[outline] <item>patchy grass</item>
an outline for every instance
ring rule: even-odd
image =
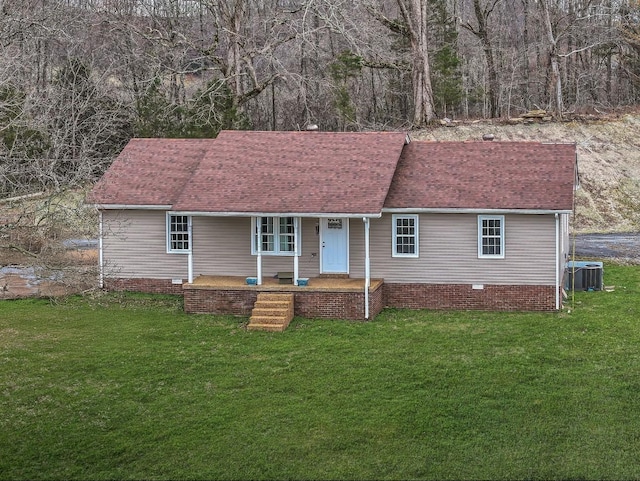
[[[640,328],[640,267],[606,266],[605,282],[614,292],[577,293],[568,310],[557,314],[457,312],[388,310],[370,323],[295,319],[285,333],[245,332],[242,318],[183,314],[178,298],[121,294],[91,299],[74,298],[56,305],[40,300],[5,301],[0,306],[0,479],[570,479],[627,479],[640,477],[640,397]]]

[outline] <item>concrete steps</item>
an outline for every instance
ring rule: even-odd
[[[254,330],[282,332],[286,329],[293,317],[294,313],[294,297],[293,293],[259,293],[251,315],[247,329]]]

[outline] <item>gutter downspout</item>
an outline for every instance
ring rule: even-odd
[[[555,309],[558,310],[560,309],[560,291],[559,293],[560,285],[560,255],[559,248],[560,250],[559,227],[559,216],[556,212],[555,217],[556,243],[555,256]]]
[[[298,286],[299,266],[299,260],[298,231],[299,227],[298,218],[294,216],[294,272],[293,285]]]
[[[262,217],[258,217],[256,220],[256,230],[255,235],[256,233],[257,253],[257,285],[262,285],[262,248],[261,233]]]
[[[370,276],[370,218],[363,218],[365,234],[365,277],[364,296],[365,304],[364,308],[365,310],[365,319],[369,320],[369,298]]]
[[[188,218],[188,238],[189,242],[188,263],[188,283],[193,283],[193,237],[192,218],[190,215]]]
[[[103,246],[103,214],[102,210],[99,210],[99,237],[98,244],[99,250],[99,260],[98,258],[99,266],[99,285],[100,289],[104,289],[104,269]]]

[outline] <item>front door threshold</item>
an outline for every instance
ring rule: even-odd
[[[339,278],[343,279],[348,278],[350,277],[348,273],[322,273],[318,275],[321,278]]]

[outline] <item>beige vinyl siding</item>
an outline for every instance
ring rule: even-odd
[[[103,255],[105,266],[105,275],[120,278],[145,278],[168,279],[177,278],[184,279],[188,276],[187,254],[167,254],[166,249],[166,211],[132,210],[104,210],[103,215]]]
[[[349,243],[349,269],[350,277],[359,278],[363,278],[365,275],[365,269],[364,265],[365,261],[365,255],[364,222],[358,218],[350,218],[349,231],[350,236]],[[370,248],[372,244],[372,236],[370,239]]]
[[[205,275],[255,276],[257,272],[257,256],[251,254],[251,217],[193,217],[193,242],[194,276]],[[301,255],[299,259],[299,277],[316,277],[319,271],[318,238],[315,232],[316,219],[302,219],[302,238]],[[268,277],[276,275],[280,271],[294,271],[294,256],[284,256],[262,255],[262,268],[263,276]]]
[[[570,257],[570,239],[569,226],[570,214],[561,214],[559,222],[560,222],[560,249],[561,249],[558,261],[559,262],[560,286],[564,285],[564,275],[566,264]]]
[[[420,214],[419,219],[419,258],[392,258],[392,214],[386,214],[380,219],[371,220],[371,277],[382,278],[389,283],[414,282],[456,284],[555,285],[555,215],[505,215],[505,259],[478,258],[478,237],[477,214]]]

